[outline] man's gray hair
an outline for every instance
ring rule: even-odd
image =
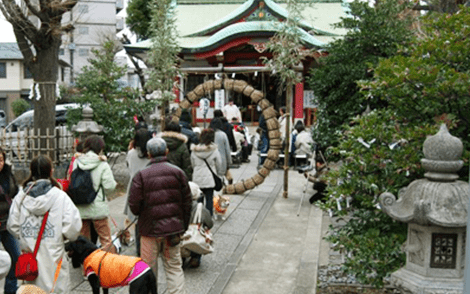
[[[165,140],[164,140],[161,138],[151,138],[147,143],[147,151],[150,155],[152,157],[164,156],[166,152],[167,146]]]

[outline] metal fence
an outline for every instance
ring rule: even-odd
[[[56,166],[69,161],[73,155],[74,151],[73,145],[74,141],[73,134],[67,130],[65,126],[60,126],[52,130],[47,129],[45,133],[41,133],[39,129],[28,128],[18,129],[17,131],[13,132],[4,128],[0,128],[0,145],[6,153],[8,159],[13,163],[28,164],[36,156],[40,154],[46,154],[50,156]],[[41,149],[39,142],[45,139],[46,144]]]

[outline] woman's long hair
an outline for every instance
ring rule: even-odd
[[[144,128],[140,128],[142,129],[137,130],[135,135],[134,138],[134,146],[139,148],[141,152],[139,155],[140,158],[147,158],[148,156],[147,147],[147,143],[152,137],[148,130]]]
[[[24,181],[23,186],[24,188],[30,182],[36,181],[41,179],[45,179],[50,180],[53,185],[61,189],[61,186],[53,176],[52,173],[53,167],[52,160],[46,155],[41,154],[36,157],[31,161],[30,166],[30,174],[28,178]]]

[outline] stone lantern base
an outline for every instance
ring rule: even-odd
[[[414,294],[463,294],[463,289],[465,233],[466,228],[447,228],[435,226],[426,226],[410,223],[408,227],[408,234],[406,247],[407,255],[406,266],[391,275],[391,283],[396,287]]]
[[[391,284],[399,289],[407,291],[414,294],[463,294],[463,278],[458,279],[456,278],[446,278],[424,277],[420,275],[403,268],[391,274]]]

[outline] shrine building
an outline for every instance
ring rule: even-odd
[[[185,76],[179,79],[181,91],[177,93],[177,102],[184,99],[184,95],[206,80],[226,77],[232,79],[243,80],[264,93],[266,98],[278,109],[286,103],[285,91],[278,91],[278,80],[275,74],[264,64],[262,60],[272,58],[272,54],[267,50],[266,45],[269,40],[278,30],[278,23],[286,20],[288,14],[285,3],[277,3],[271,0],[198,0],[178,0],[175,9],[176,26],[178,30],[181,62],[180,67]],[[311,49],[311,53],[297,69],[303,80],[295,86],[292,106],[292,119],[304,119],[306,125],[310,125],[313,121],[315,107],[314,96],[306,81],[311,70],[315,68],[318,59],[328,54],[327,45],[336,38],[340,38],[347,32],[343,29],[332,28],[332,25],[339,22],[341,17],[345,17],[348,9],[346,1],[334,0],[317,0],[311,5],[307,5],[303,8],[299,31],[304,48]],[[251,99],[240,93],[222,90],[209,97],[212,108],[207,117],[209,119],[214,108],[221,108],[231,97],[241,110],[243,123],[258,122],[259,113]],[[124,46],[127,53],[145,60],[147,51],[151,48],[151,39]],[[197,122],[201,122],[203,118],[195,102],[193,106],[193,116]]]

